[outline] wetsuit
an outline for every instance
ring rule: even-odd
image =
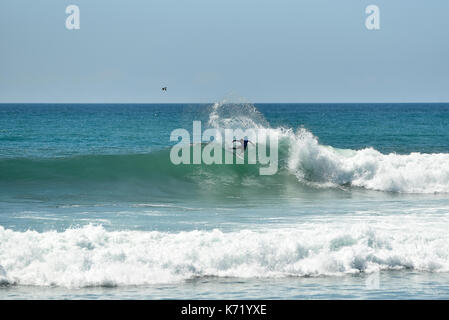
[[[249,140],[247,139],[246,138],[243,142],[243,150],[245,151],[247,148]],[[233,140],[233,142],[240,142],[240,140]],[[233,149],[235,150],[237,149],[234,145]]]
[[[248,145],[248,140],[245,139],[244,142],[244,150],[246,150]]]

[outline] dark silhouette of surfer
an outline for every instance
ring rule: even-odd
[[[250,143],[254,145],[253,143],[246,138],[245,139],[241,139],[237,140],[235,139],[231,142],[235,143],[233,142],[239,142],[242,144],[239,146],[234,146],[233,148],[234,150],[239,149],[243,149],[245,151],[247,149],[248,145],[248,143]]]
[[[163,87],[162,90],[163,91],[167,91],[167,87]]]

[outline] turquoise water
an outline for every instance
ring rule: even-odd
[[[449,270],[449,104],[258,104],[221,102],[213,104],[134,105],[70,104],[0,104],[0,298],[158,298],[399,298],[449,298],[448,276]],[[203,128],[258,128],[279,140],[279,161],[277,173],[271,176],[259,176],[260,165],[173,165],[170,161],[170,134],[174,129],[183,128],[191,132],[193,120],[202,121]]]

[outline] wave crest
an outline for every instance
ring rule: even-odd
[[[328,184],[345,185],[375,190],[408,193],[449,193],[449,154],[425,154],[417,152],[406,155],[392,153],[384,154],[372,148],[367,148],[359,150],[341,149],[320,145],[317,138],[305,129],[300,129],[294,136],[290,134],[291,148],[288,164],[289,170],[297,176],[299,180]]]

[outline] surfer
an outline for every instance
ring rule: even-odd
[[[253,143],[246,138],[244,139],[237,140],[235,139],[231,142],[235,143],[236,142],[240,142],[241,145],[239,146],[234,146],[233,148],[234,150],[238,149],[242,149],[244,151],[247,149],[248,145],[248,143],[250,143],[254,145]]]

